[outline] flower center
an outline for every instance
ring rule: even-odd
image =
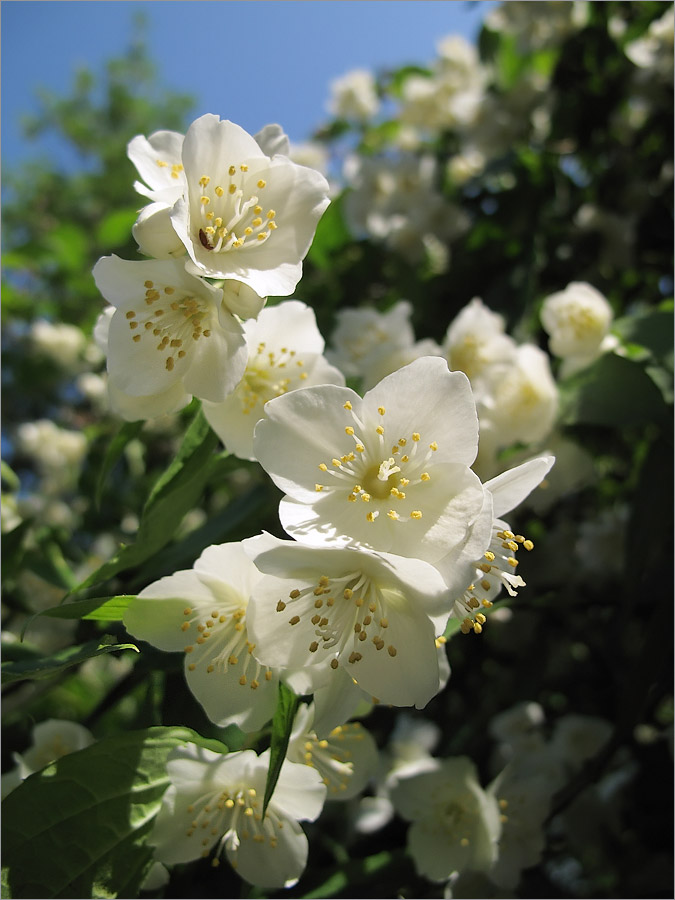
[[[200,841],[201,847],[200,855],[204,858],[209,856],[211,848],[220,835],[218,845],[212,863],[216,867],[219,863],[218,858],[224,845],[236,834],[241,841],[251,839],[258,843],[269,842],[271,848],[276,847],[278,838],[274,831],[283,828],[283,823],[272,807],[268,807],[265,818],[262,817],[262,805],[254,788],[236,784],[214,793],[206,794],[183,808],[189,823],[186,835],[189,839],[194,837]],[[232,849],[236,850],[238,845],[235,843]]]
[[[256,646],[248,640],[245,621],[246,612],[244,608],[239,608],[229,614],[222,610],[214,609],[207,615],[202,609],[186,607],[180,628],[192,642],[184,647],[185,654],[195,654],[194,661],[187,664],[188,671],[195,671],[199,665],[204,667],[208,675],[217,672],[225,675],[231,667],[240,670],[239,683],[242,687],[249,684],[251,689],[256,690],[260,684],[261,671],[264,671],[264,680],[270,681],[272,677],[271,670],[260,665],[252,654]],[[209,648],[202,646],[209,641]]]
[[[353,572],[345,575],[329,577],[323,574],[315,584],[291,590],[288,601],[279,600],[275,611],[282,613],[291,605],[293,614],[288,621],[291,626],[297,625],[303,618],[309,618],[314,628],[315,639],[310,642],[308,650],[312,653],[330,651],[337,647],[337,655],[331,654],[330,666],[337,669],[341,657],[345,657],[351,666],[363,658],[360,650],[365,640],[370,639],[378,652],[387,647],[387,654],[392,658],[397,655],[397,648],[386,640],[386,631],[389,626],[387,615],[387,595],[372,579],[360,572]]]
[[[517,535],[509,530],[499,530],[494,533],[489,549],[485,551],[482,559],[476,563],[476,580],[468,586],[463,595],[455,601],[454,615],[462,620],[460,628],[463,633],[481,633],[486,620],[485,613],[476,611],[482,607],[489,610],[493,605],[491,598],[497,595],[503,585],[511,597],[517,595],[515,588],[525,586],[523,579],[514,573],[519,562],[515,556],[521,545],[529,552],[534,548],[533,542],[522,535]],[[478,599],[481,593],[489,595]]]
[[[125,313],[134,343],[155,343],[156,350],[166,355],[165,367],[170,373],[174,368],[177,360],[182,360],[188,356],[194,343],[211,335],[210,329],[212,312],[205,300],[193,297],[184,289],[168,285],[158,285],[147,279],[144,283],[145,290],[144,305],[139,305],[139,310],[131,309]]]
[[[349,413],[354,424],[345,426],[345,434],[354,440],[354,449],[331,460],[331,469],[326,462],[320,462],[318,468],[329,476],[330,483],[315,484],[316,491],[342,491],[348,503],[360,501],[369,504],[365,519],[372,524],[382,512],[393,522],[419,521],[423,516],[423,501],[429,497],[424,486],[432,480],[426,466],[439,445],[434,441],[423,447],[420,432],[413,431],[407,436],[397,436],[390,446],[391,435],[387,435],[384,419],[386,411],[384,407],[378,407],[379,421],[375,427],[364,425],[353,411],[351,402],[347,401],[343,406]]]
[[[259,202],[259,194],[266,188],[266,181],[248,173],[249,166],[243,163],[238,166],[230,165],[225,176],[219,179],[219,184],[207,174],[202,175],[198,181],[200,213],[197,222],[193,224],[193,240],[198,241],[207,250],[219,253],[255,246],[266,241],[278,226],[275,220],[276,212],[272,209],[265,210]]]
[[[302,381],[306,380],[308,376],[304,370],[304,361],[296,358],[296,351],[284,347],[278,352],[266,349],[265,343],[261,341],[254,356],[250,358],[242,380],[237,388],[237,393],[241,402],[243,414],[249,415],[258,405],[262,406],[268,401],[300,386]]]

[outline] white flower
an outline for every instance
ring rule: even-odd
[[[502,316],[489,310],[479,298],[475,298],[460,311],[448,328],[442,346],[450,369],[454,371],[463,371],[469,378],[475,393],[481,376],[493,364],[509,362],[515,358],[516,344],[512,338],[505,334],[505,324]]]
[[[377,747],[372,737],[360,723],[356,722],[339,725],[324,738],[320,739],[313,727],[314,717],[314,704],[301,704],[296,715],[286,755],[289,761],[311,766],[317,770],[327,788],[327,799],[345,800],[353,798],[362,791],[370,777],[374,774],[378,758]]]
[[[359,549],[310,547],[266,536],[247,542],[247,551],[252,553],[257,567],[270,575],[255,586],[248,614],[248,627],[258,658],[267,665],[314,669],[321,680],[332,670],[344,668],[359,687],[381,702],[399,706],[415,705],[421,709],[440,689],[441,679],[435,637],[442,631],[449,612],[447,590],[437,569],[419,560]],[[257,541],[261,552],[255,553]]]
[[[97,285],[103,295],[116,309],[110,320],[107,338],[108,371],[111,384],[117,391],[135,398],[173,393],[189,400],[190,395],[218,402],[234,389],[241,378],[246,364],[246,347],[241,324],[232,312],[256,315],[264,302],[246,286],[227,282],[219,288],[187,273],[180,261],[126,261],[112,255],[100,259],[92,271]],[[100,330],[97,340],[104,341]],[[161,414],[155,410],[150,415]]]
[[[291,294],[302,274],[302,261],[311,244],[318,221],[328,204],[328,183],[320,173],[295,164],[282,154],[268,158],[253,137],[234,123],[206,114],[193,122],[185,136],[182,153],[187,189],[172,208],[171,220],[192,261],[188,266],[195,274],[241,281],[261,296]]]
[[[558,389],[551,373],[548,355],[535,345],[522,344],[515,349],[513,359],[485,369],[478,406],[481,429],[481,442],[485,441],[490,447],[505,447],[517,442],[527,443],[544,440],[552,429],[558,408]]]
[[[607,334],[612,321],[612,309],[605,297],[589,284],[582,282],[573,282],[563,291],[550,295],[544,300],[541,311],[541,322],[549,337],[549,346],[552,353],[563,358],[576,357],[593,358],[599,354],[601,345]]]
[[[461,631],[465,634],[471,632],[480,633],[487,619],[482,609],[492,607],[495,598],[505,587],[510,596],[515,596],[519,587],[525,586],[525,582],[515,571],[519,563],[516,554],[521,547],[530,552],[534,547],[533,541],[520,534],[514,534],[509,525],[498,517],[520,504],[547,474],[554,462],[554,456],[542,456],[530,460],[505,472],[485,483],[485,491],[491,495],[494,518],[492,526],[492,537],[489,545],[480,558],[475,561],[471,582],[461,596],[455,600],[452,616],[462,620]]]
[[[395,554],[423,559],[441,568],[453,593],[459,594],[470,580],[469,560],[475,559],[489,543],[492,518],[480,480],[469,468],[476,455],[477,419],[468,381],[464,373],[450,373],[443,358],[424,357],[388,376],[362,398],[351,390],[330,385],[306,388],[268,402],[266,419],[257,424],[254,441],[255,455],[274,481],[288,496],[281,501],[280,518],[287,533],[311,544],[361,545]]]
[[[138,245],[139,253],[157,259],[167,259],[185,257],[185,247],[173,228],[170,216],[171,208],[161,203],[151,203],[140,210],[137,220],[132,229],[132,234]]]
[[[127,155],[136,168],[144,183],[136,181],[134,186],[138,192],[155,202],[170,208],[185,190],[185,178],[181,158],[184,136],[176,131],[157,131],[148,138],[141,135],[136,136],[127,144]]]
[[[408,301],[400,300],[384,313],[369,307],[341,309],[337,315],[337,323],[331,338],[331,348],[327,353],[328,359],[348,376],[362,377],[373,359],[385,354],[391,354],[411,347],[414,342],[414,333],[410,320],[412,306]]]
[[[336,117],[350,120],[365,121],[372,118],[378,112],[379,104],[375,80],[373,75],[370,71],[362,69],[355,69],[332,81],[330,85],[331,98],[329,102],[329,111]]]
[[[89,730],[78,723],[59,719],[50,719],[37,724],[33,729],[31,746],[23,754],[13,753],[15,768],[2,775],[2,798],[27,777],[66,755],[85,748],[93,743],[95,739]]]
[[[223,755],[190,744],[172,751],[166,766],[172,783],[166,792],[149,841],[156,847],[155,856],[162,863],[173,864],[209,856],[216,845],[212,864],[217,865],[223,848],[229,862],[242,878],[263,888],[289,887],[297,882],[305,867],[308,853],[307,839],[297,821],[316,819],[323,807],[326,791],[317,772],[308,767],[288,762],[283,764],[275,790],[263,819],[261,813],[269,759],[269,751],[258,757],[252,749]]]
[[[550,744],[551,754],[570,772],[578,770],[587,760],[596,755],[609,740],[613,730],[611,723],[606,720],[596,716],[576,714],[568,714],[556,722]]]
[[[467,757],[428,761],[426,770],[399,780],[392,790],[392,800],[398,813],[413,823],[408,833],[408,847],[419,873],[433,881],[447,880],[454,872],[489,870],[497,857],[497,844],[501,831],[499,807],[496,798],[481,788],[474,764]]]
[[[528,775],[508,765],[488,788],[488,792],[496,798],[499,806],[502,829],[499,841],[498,857],[489,873],[490,880],[511,892],[517,887],[522,870],[538,863],[546,844],[544,825],[549,812],[551,799],[558,785],[542,774]]]
[[[276,701],[278,678],[266,667],[260,665],[253,654],[254,646],[247,631],[249,597],[262,576],[238,543],[209,546],[201,555],[191,570],[184,570],[163,578],[142,590],[126,611],[123,619],[125,626],[131,634],[165,651],[184,651],[184,670],[188,686],[211,720],[219,725],[236,724],[244,730],[255,731],[272,717]]]
[[[205,416],[228,450],[240,458],[254,460],[253,434],[256,423],[265,416],[265,406],[268,400],[302,387],[319,384],[344,384],[344,376],[323,358],[324,341],[317,327],[313,310],[299,301],[291,300],[263,310],[256,321],[249,321],[243,325],[248,351],[248,361],[241,380],[233,392],[219,404],[205,402],[203,406]]]
[[[87,344],[87,339],[81,329],[75,326],[63,323],[53,323],[40,319],[32,323],[30,327],[30,339],[34,346],[39,352],[67,370],[73,370],[77,369]]]

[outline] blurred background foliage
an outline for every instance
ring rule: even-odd
[[[440,755],[469,755],[484,772],[492,749],[486,737],[492,717],[518,701],[538,701],[551,721],[569,712],[599,716],[612,724],[611,744],[556,798],[554,825],[615,766],[617,751],[634,772],[616,803],[584,829],[551,827],[542,863],[524,872],[517,897],[672,897],[672,350],[672,78],[648,78],[623,51],[671,6],[661,2],[591,3],[586,24],[543,46],[523,46],[516,34],[483,28],[479,45],[482,62],[495,73],[488,90],[495,111],[510,110],[511,131],[499,135],[482,169],[464,179],[453,178],[448,163],[463,149],[461,129],[434,128],[409,152],[436,160],[434,189],[467,225],[440,249],[433,242],[415,257],[351,226],[347,208],[358,187],[338,188],[316,234],[296,296],[314,308],[322,335],[330,337],[340,309],[370,305],[384,311],[403,297],[411,302],[416,337],[440,340],[452,318],[475,296],[505,316],[509,332],[547,348],[538,317],[542,299],[573,281],[588,281],[609,299],[624,352],[560,382],[560,432],[593,456],[593,476],[547,505],[518,512],[519,530],[536,540],[537,552],[528,558],[527,587],[512,604],[512,616],[477,635],[454,637],[448,645],[452,681],[422,714],[441,726]],[[87,377],[104,369],[90,336],[103,305],[90,272],[100,255],[140,258],[130,232],[140,204],[125,146],[134,135],[188,126],[191,98],[169,93],[154,79],[152,60],[140,36],[121,59],[111,60],[101,81],[82,70],[66,98],[43,92],[40,113],[25,126],[32,137],[55,131],[79,151],[83,168],[68,177],[40,157],[4,175],[3,282],[3,651],[6,662],[38,658],[100,637],[104,627],[92,621],[34,620],[22,645],[17,639],[27,618],[55,604],[135,536],[143,504],[159,474],[173,459],[195,406],[168,420],[121,427]],[[222,737],[184,688],[181,659],[143,646],[143,653],[93,659],[43,679],[9,683],[3,696],[3,771],[28,744],[32,725],[49,717],[80,720],[99,737],[153,725],[186,725],[206,736]],[[245,538],[265,529],[281,536],[276,511],[279,494],[258,466],[218,453],[214,447],[190,508],[175,507],[155,553],[97,585],[96,594],[133,593],[161,575],[190,565],[206,545]],[[334,807],[310,828],[309,871],[288,896],[442,896],[442,890],[420,879],[404,853],[405,827],[398,819],[372,836],[354,836]],[[408,78],[432,75],[424,60],[420,66],[377,74],[385,117],[356,123],[337,116],[319,126],[314,139],[330,151],[334,180],[346,155],[383,163],[401,153],[399,106]],[[85,436],[86,452],[74,451],[71,472],[57,476],[17,439],[21,425],[42,420]],[[164,896],[263,896],[230,873],[193,864],[176,868]],[[32,329],[38,320],[77,326],[86,337],[67,366],[36,346]],[[376,708],[366,723],[382,747],[392,727],[391,710]],[[545,107],[548,128],[526,126],[536,105]],[[105,631],[124,642],[122,625],[106,624]]]

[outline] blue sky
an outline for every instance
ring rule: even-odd
[[[486,0],[470,3],[459,0],[188,0],[100,0],[2,0],[2,165],[13,166],[24,158],[49,153],[64,167],[71,168],[74,160],[52,141],[28,142],[21,135],[21,117],[36,110],[35,90],[44,85],[60,94],[68,93],[76,69],[85,65],[98,73],[107,59],[121,53],[130,42],[134,12],[143,11],[147,19],[147,41],[162,84],[196,97],[195,116],[208,112],[233,120],[253,134],[268,122],[279,121],[294,142],[304,140],[323,119],[331,80],[354,68],[394,67],[408,63],[424,64],[434,58],[436,41],[449,33],[460,33],[474,41],[483,17],[495,3]]]

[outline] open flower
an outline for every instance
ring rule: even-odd
[[[407,777],[401,777],[392,789],[392,800],[398,813],[413,823],[408,833],[408,847],[419,873],[433,881],[445,881],[455,872],[489,870],[497,857],[497,843],[501,830],[500,813],[497,799],[481,787],[474,764],[465,756],[419,763],[420,771]]]
[[[124,615],[124,624],[131,634],[165,651],[182,651],[185,655],[185,674],[188,686],[211,720],[219,725],[236,724],[244,730],[254,731],[270,719],[275,708],[278,679],[269,668],[260,665],[253,654],[254,646],[247,631],[247,609],[251,593],[262,576],[238,543],[209,546],[201,555],[191,570],[184,570],[163,578],[147,587],[134,599]]]
[[[311,547],[265,535],[245,542],[259,570],[269,575],[255,585],[248,611],[248,628],[258,658],[265,666],[316,669],[320,676],[343,667],[360,688],[381,702],[399,706],[415,705],[421,709],[440,690],[441,680],[435,637],[443,630],[452,605],[442,576],[434,567],[419,560],[359,549]]]
[[[192,272],[214,278],[230,278],[244,282],[261,296],[291,294],[302,274],[302,261],[311,244],[318,221],[328,204],[328,183],[320,173],[294,163],[284,155],[266,156],[254,137],[232,122],[207,114],[194,121],[186,133],[181,156],[186,180],[186,190],[172,208],[170,221],[192,260]]]
[[[297,882],[305,867],[308,853],[307,839],[298,821],[316,819],[323,807],[326,789],[317,772],[310,767],[285,761],[282,767],[278,781],[264,818],[261,813],[269,760],[269,751],[258,757],[252,749],[223,755],[190,744],[172,751],[166,766],[172,783],[166,792],[150,838],[157,860],[170,865],[208,856],[216,846],[212,864],[217,865],[223,848],[229,862],[241,877],[253,884],[266,888],[289,887]]]
[[[143,181],[133,183],[138,192],[156,203],[172,206],[185,190],[185,177],[181,159],[184,136],[178,132],[163,130],[154,133],[148,138],[142,135],[135,136],[127,145],[127,155],[136,168]]]
[[[108,372],[112,386],[123,394],[138,398],[175,392],[189,400],[191,395],[218,402],[233,390],[241,378],[246,364],[246,347],[241,324],[233,313],[257,315],[264,301],[244,285],[225,285],[216,287],[186,272],[181,262],[176,260],[125,261],[115,256],[101,258],[93,269],[94,278],[101,293],[116,309],[110,320],[107,335]]]
[[[296,389],[315,384],[344,384],[344,376],[323,358],[324,341],[317,327],[313,310],[300,301],[290,300],[262,311],[256,321],[249,321],[243,325],[248,351],[248,361],[241,381],[232,394],[219,404],[205,402],[204,409],[206,418],[230,452],[243,459],[255,459],[253,448],[253,434],[256,423],[265,416],[266,401]]]
[[[351,799],[361,792],[377,767],[378,757],[377,746],[368,731],[357,721],[337,726],[324,738],[319,738],[313,727],[314,717],[314,703],[300,705],[296,716],[286,755],[289,761],[311,766],[317,770],[327,788],[327,799],[344,800]]]
[[[316,545],[361,545],[390,553],[423,559],[441,568],[453,593],[459,593],[468,583],[466,563],[480,555],[490,541],[492,517],[481,482],[469,467],[476,456],[478,429],[475,407],[468,380],[463,373],[449,373],[445,359],[424,357],[388,376],[362,398],[349,389],[330,385],[306,388],[268,402],[265,419],[256,426],[254,449],[261,464],[287,496],[280,504],[280,517],[285,530],[295,538]]]

